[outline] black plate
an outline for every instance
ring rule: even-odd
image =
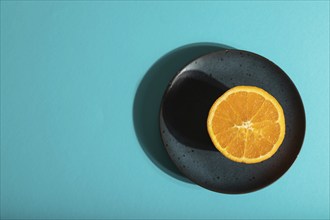
[[[272,183],[282,176],[294,162],[302,146],[305,132],[305,113],[301,98],[295,86],[288,76],[276,65],[264,57],[250,52],[238,50],[227,50],[213,53],[203,56],[190,63],[179,72],[170,83],[163,97],[160,114],[160,123],[161,135],[166,149],[170,157],[181,172],[192,181],[210,190],[225,193],[246,193],[260,189]],[[286,124],[286,133],[285,138],[281,146],[274,156],[267,160],[256,164],[246,164],[234,162],[228,159],[215,149],[207,133],[206,122],[209,110],[215,100],[227,90],[238,85],[250,85],[262,88],[274,96],[282,106],[285,114]]]

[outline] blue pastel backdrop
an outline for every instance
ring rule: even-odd
[[[175,2],[57,1],[1,1],[1,218],[218,218],[271,218],[275,219],[284,218],[329,218],[329,1],[303,2],[225,2]],[[150,67],[163,55],[180,46],[196,42],[216,42],[263,55],[279,65],[291,78],[301,94],[306,109],[307,127],[303,148],[297,160],[285,175],[271,186],[250,194],[238,195],[218,194],[179,180],[162,171],[150,160],[141,147],[135,133],[132,115],[134,97],[140,82]]]

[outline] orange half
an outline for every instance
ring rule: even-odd
[[[252,86],[237,86],[227,91],[215,101],[210,110],[207,121],[207,127],[210,138],[217,149],[225,156],[233,161],[251,164],[260,162],[270,158],[274,155],[284,140],[285,132],[285,119],[283,110],[280,104],[274,97],[264,90],[260,88]]]

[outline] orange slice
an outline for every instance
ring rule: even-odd
[[[285,133],[285,119],[283,110],[280,104],[274,97],[264,90],[260,88],[252,86],[237,86],[227,91],[215,101],[210,110],[207,121],[207,127],[210,138],[217,149],[225,156],[233,161],[251,164],[263,161],[273,156],[280,146],[284,139]]]

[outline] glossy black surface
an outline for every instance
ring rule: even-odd
[[[182,173],[194,182],[210,190],[226,193],[246,193],[260,189],[272,183],[284,174],[294,162],[302,146],[305,130],[305,116],[303,104],[297,89],[287,75],[277,66],[265,58],[247,51],[233,50],[226,50],[213,53],[200,57],[188,65],[172,80],[163,97],[160,115],[160,126],[162,139],[169,156]],[[215,149],[207,133],[206,122],[209,109],[215,100],[228,89],[238,85],[253,85],[264,89],[273,95],[283,107],[286,121],[286,133],[285,138],[281,146],[274,156],[267,160],[256,164],[247,164],[234,162],[228,159]]]

